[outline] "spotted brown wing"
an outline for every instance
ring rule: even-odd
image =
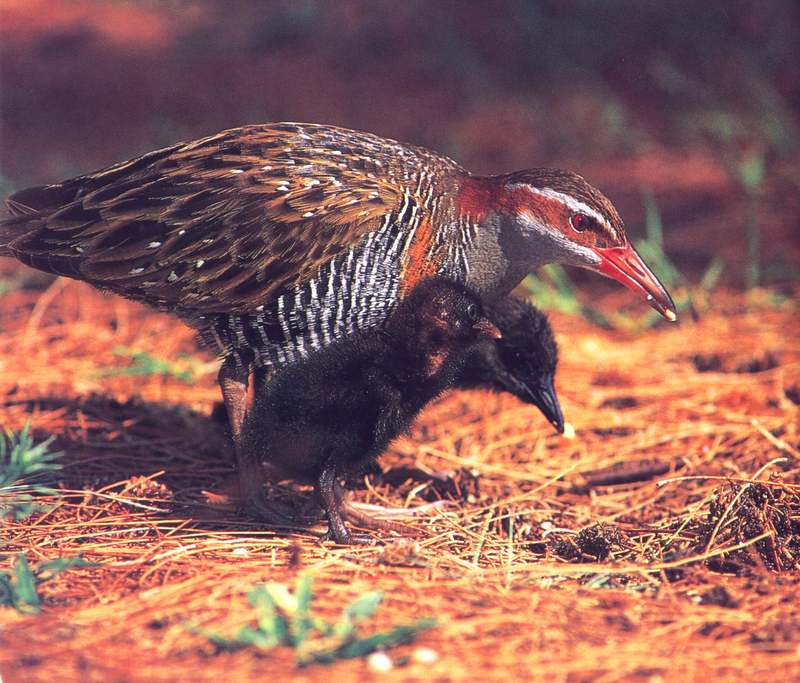
[[[10,197],[9,210],[17,215],[0,224],[0,248],[35,268],[85,280],[95,285],[147,303],[197,312],[248,313],[272,299],[277,293],[311,277],[319,267],[379,226],[382,219],[403,202],[403,179],[381,167],[380,138],[329,127],[281,124],[236,129],[190,143],[176,145],[60,184],[25,190]]]

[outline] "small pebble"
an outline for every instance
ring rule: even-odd
[[[376,672],[385,673],[393,669],[393,663],[389,656],[382,652],[374,652],[369,656],[367,661],[369,668]]]
[[[434,650],[430,648],[422,648],[418,648],[414,651],[412,656],[414,661],[421,664],[432,664],[439,660],[439,654]]]

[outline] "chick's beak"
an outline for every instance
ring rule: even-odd
[[[554,386],[554,378],[551,376],[543,379],[536,387],[528,388],[531,400],[540,410],[543,414],[559,433],[564,433],[564,419],[561,407]]]
[[[478,320],[472,327],[477,330],[482,334],[494,339],[498,339],[502,338],[502,334],[498,328],[487,318],[483,317]]]
[[[598,272],[618,281],[630,289],[644,296],[650,305],[669,321],[677,320],[676,309],[671,297],[664,287],[644,262],[633,246],[628,243],[620,247],[594,248],[593,251],[600,257],[601,261],[595,268]]]

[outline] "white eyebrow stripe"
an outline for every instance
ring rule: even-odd
[[[610,235],[615,236],[615,232],[605,217],[594,209],[570,196],[554,190],[550,188],[539,188],[524,184],[529,190],[544,197],[557,200],[561,202],[571,210],[577,213],[584,213],[596,219],[600,224],[606,228]],[[516,186],[524,185],[520,183]]]

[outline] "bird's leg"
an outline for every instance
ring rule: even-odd
[[[237,482],[238,508],[241,513],[272,525],[288,527],[306,526],[319,520],[320,516],[318,507],[314,506],[314,514],[306,514],[302,511],[298,512],[289,505],[280,502],[268,496],[265,491],[264,484],[271,479],[270,473],[257,458],[253,458],[251,453],[244,453],[238,458],[237,467]]]
[[[349,531],[344,521],[341,508],[341,499],[337,492],[338,483],[335,465],[329,461],[325,466],[318,479],[315,490],[328,519],[329,525],[328,531],[323,535],[322,540],[332,540],[339,544],[345,545],[360,544],[374,544],[375,540],[370,536],[363,534],[355,534]]]
[[[243,424],[249,407],[248,390],[250,368],[232,356],[225,359],[220,369],[218,377],[234,447],[237,470],[239,501],[241,507],[247,512],[263,520],[274,523],[286,523],[294,521],[289,517],[266,503],[263,488],[265,480],[262,464],[244,451],[242,440]],[[254,381],[266,381],[266,376],[255,372]]]
[[[288,516],[283,514],[273,506],[269,505],[264,494],[265,477],[261,464],[251,458],[239,456],[237,460],[237,470],[239,505],[241,511],[258,519],[273,524],[285,524],[294,521]]]
[[[244,419],[246,414],[249,373],[249,367],[237,362],[234,357],[229,356],[223,362],[218,375],[218,380],[227,414],[232,437],[238,460],[241,449],[241,439]]]

